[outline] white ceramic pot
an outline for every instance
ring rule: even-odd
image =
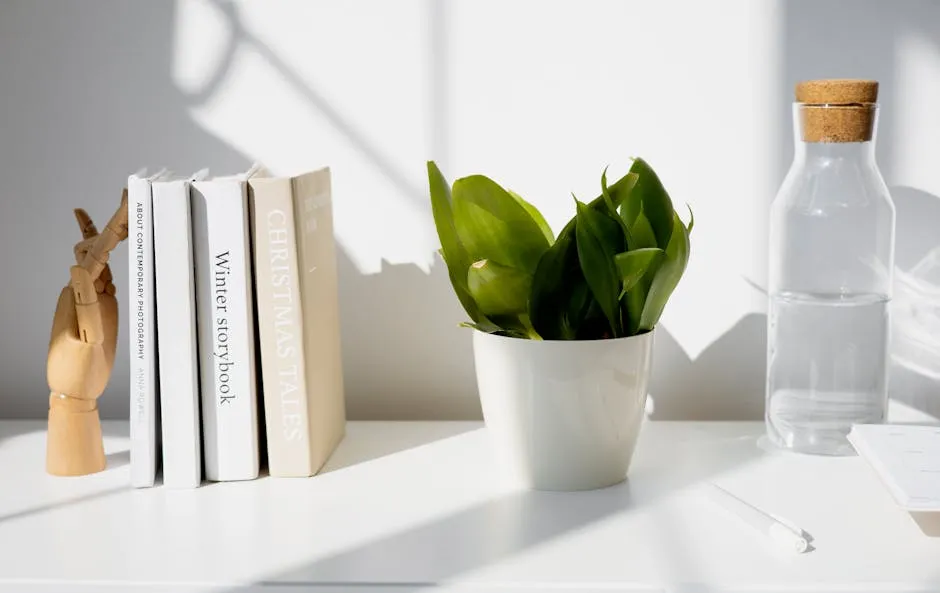
[[[474,330],[473,344],[477,379],[485,423],[498,455],[513,479],[525,487],[538,490],[584,490],[606,487],[623,481],[626,477],[644,414],[652,358],[653,332],[626,338],[578,341],[547,341],[502,337]]]

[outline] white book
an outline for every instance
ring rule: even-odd
[[[159,421],[157,373],[157,343],[156,339],[152,220],[152,202],[151,183],[163,175],[162,171],[148,178],[143,171],[128,177],[128,234],[129,244],[128,273],[130,306],[127,318],[129,322],[130,374],[130,462],[131,486],[138,487],[153,487],[159,463]]]
[[[199,363],[200,367],[206,478],[211,481],[253,480],[259,473],[259,426],[255,361],[254,302],[247,200],[247,180],[260,172],[257,166],[243,174],[192,182],[193,241],[195,257]]]
[[[163,485],[172,488],[197,488],[202,478],[201,433],[194,270],[190,199],[190,181],[204,178],[204,170],[187,179],[156,181],[152,183],[152,199],[159,367],[158,372],[161,416]]]

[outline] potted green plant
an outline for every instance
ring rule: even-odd
[[[475,366],[484,419],[499,454],[516,479],[531,489],[578,490],[604,487],[625,480],[644,412],[651,366],[654,329],[667,302],[687,267],[693,218],[686,227],[654,170],[642,159],[635,158],[629,171],[609,187],[602,172],[599,196],[586,204],[574,197],[575,215],[556,236],[539,211],[522,197],[483,175],[463,177],[450,184],[433,161],[427,163],[431,203],[443,257],[455,293],[470,319],[461,325],[472,328]]]

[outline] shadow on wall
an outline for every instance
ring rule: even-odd
[[[764,402],[767,330],[766,316],[762,314],[750,314],[738,321],[732,328],[713,343],[693,361],[663,326],[657,330],[650,394],[654,403],[652,420],[762,420],[764,416]]]
[[[247,157],[193,123],[187,111],[187,101],[172,80],[175,5],[170,2],[144,2],[43,5],[27,1],[3,3],[0,28],[0,79],[4,80],[0,125],[5,142],[0,142],[0,175],[5,180],[0,201],[0,218],[4,223],[0,246],[4,253],[19,253],[28,245],[27,256],[3,258],[2,276],[6,278],[29,278],[26,290],[0,290],[0,322],[6,336],[0,346],[0,377],[4,377],[0,400],[0,418],[44,418],[48,407],[45,361],[53,312],[58,293],[68,279],[68,267],[73,263],[72,246],[80,237],[71,208],[84,207],[100,225],[115,208],[128,175],[146,165],[152,170],[163,166],[184,174],[203,165],[218,173],[239,171],[249,163]],[[111,261],[120,305],[119,347],[110,385],[98,402],[104,418],[126,417],[128,408],[127,303],[127,244],[114,250]]]
[[[896,266],[894,301],[892,305],[892,365],[889,383],[890,397],[940,419],[940,273],[935,268],[940,237],[936,231],[940,226],[940,197],[909,187],[898,186],[890,189],[897,211]],[[911,284],[909,278],[917,282]]]
[[[470,329],[457,326],[467,317],[454,294],[444,263],[438,258],[429,275],[413,264],[384,265],[379,274],[362,275],[341,248],[337,252],[341,288],[342,346],[347,408],[349,417],[367,419],[478,419],[481,414],[474,373]]]
[[[251,159],[194,122],[189,110],[211,97],[225,80],[236,50],[230,46],[209,80],[197,92],[183,93],[173,79],[175,3],[124,3],[117,6],[63,6],[53,10],[28,2],[5,4],[0,25],[0,53],[18,58],[0,61],[0,76],[17,92],[4,94],[0,122],[5,137],[18,137],[15,153],[11,143],[0,143],[0,172],[6,180],[0,218],[16,222],[0,232],[0,244],[10,253],[25,245],[35,245],[31,258],[5,258],[5,277],[24,278],[41,269],[30,286],[36,305],[24,308],[20,291],[0,292],[0,323],[18,340],[4,340],[0,356],[0,375],[5,379],[0,399],[0,417],[41,418],[46,414],[45,357],[54,303],[72,262],[72,246],[79,234],[70,209],[82,205],[96,218],[111,212],[129,173],[144,166],[168,168],[182,175],[205,165],[216,175],[245,170]],[[381,274],[363,276],[340,248],[338,255],[345,380],[351,418],[480,418],[479,404],[475,394],[469,331],[456,327],[464,315],[452,294],[442,263],[427,276],[415,265],[387,266]],[[111,261],[121,309],[119,347],[111,380],[99,403],[103,419],[127,417],[127,248],[124,244],[114,251]],[[407,194],[419,199],[419,188],[410,187],[336,111],[255,39],[255,47],[289,83],[298,86],[312,108],[329,118],[394,186],[403,187]],[[244,33],[234,3],[217,3],[238,32]],[[44,240],[38,243],[32,239],[37,229],[43,229]],[[76,202],[62,202],[63,194]],[[442,151],[443,139],[434,140]]]

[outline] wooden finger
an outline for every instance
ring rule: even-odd
[[[127,192],[125,188],[119,207],[109,221],[103,232],[96,236],[94,241],[80,264],[89,271],[92,279],[96,279],[101,274],[108,262],[110,252],[122,241],[127,237]]]
[[[99,277],[105,284],[111,283],[113,279],[112,273],[108,264],[103,269]]]
[[[128,193],[127,188],[123,188],[121,200],[118,208],[109,221],[107,227],[118,236],[118,242],[122,241],[128,236],[128,213],[127,209]]]
[[[88,271],[82,267],[77,265],[71,267],[71,286],[74,296],[79,339],[88,344],[101,344],[104,338],[104,334],[100,308],[97,292],[95,288],[94,281]]]
[[[105,265],[100,275],[95,281],[95,285],[96,291],[100,294],[107,292],[107,287],[112,284],[113,277],[109,265]]]
[[[81,208],[76,208],[74,211],[75,216],[78,223],[84,239],[88,239],[97,235],[98,232],[94,223],[85,210]]]
[[[96,237],[91,237],[75,243],[73,250],[77,264],[82,262],[96,240]]]

